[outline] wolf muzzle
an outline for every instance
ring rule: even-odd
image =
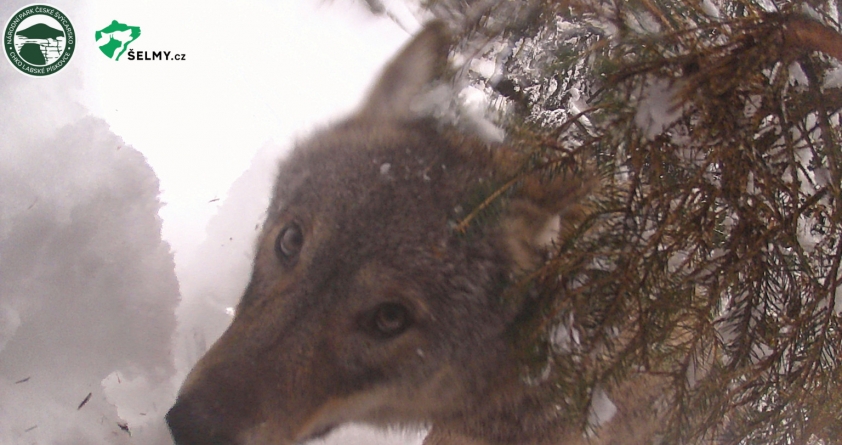
[[[231,431],[227,431],[224,427],[226,423],[222,413],[213,411],[207,404],[197,403],[189,398],[179,397],[176,403],[168,412],[165,417],[176,445],[235,445],[236,439]]]

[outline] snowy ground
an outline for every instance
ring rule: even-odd
[[[31,79],[0,60],[0,444],[170,444],[162,418],[188,368],[229,322],[228,308],[236,304],[248,273],[255,224],[259,224],[276,161],[295,138],[353,108],[377,70],[409,34],[387,20],[373,19],[348,4],[297,0],[239,2],[234,9],[221,2],[111,2],[93,1],[51,3],[70,17],[79,38],[71,64],[53,76]],[[140,50],[171,50],[188,55],[182,64],[113,61],[101,55],[95,45],[93,33],[115,19],[143,29],[133,46]],[[386,434],[350,427],[326,439],[325,444],[418,444],[422,433]],[[0,23],[29,2],[14,0],[0,3]]]

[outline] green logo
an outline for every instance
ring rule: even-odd
[[[4,28],[3,41],[4,50],[11,64],[24,73],[35,76],[44,76],[52,74],[66,66],[74,51],[75,45],[75,32],[67,16],[54,7],[45,5],[30,5],[16,12],[9,20]]]
[[[108,26],[95,32],[95,38],[101,52],[109,58],[115,60],[119,60],[122,55],[128,50],[128,46],[141,35],[140,27],[126,25],[113,20]]]

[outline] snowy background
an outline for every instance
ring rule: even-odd
[[[354,109],[381,66],[419,25],[408,12],[402,21],[407,30],[386,19],[378,19],[348,1],[289,0],[228,2],[116,1],[50,1],[70,18],[77,34],[76,52],[68,66],[50,77],[28,77],[0,60],[0,444],[171,444],[162,418],[189,368],[231,321],[227,309],[235,305],[247,280],[256,225],[260,223],[277,159],[300,137]],[[143,30],[131,49],[186,54],[186,62],[112,61],[98,51],[93,33],[116,20]],[[421,433],[387,434],[352,427],[329,437],[327,444],[419,444]],[[29,0],[0,2],[0,22],[4,23]]]

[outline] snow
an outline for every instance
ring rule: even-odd
[[[686,378],[689,388],[691,389],[695,388],[699,380],[701,380],[701,374],[697,368],[696,360],[690,360],[687,367],[686,372]]]
[[[719,9],[717,5],[711,0],[703,0],[702,5],[703,10],[705,13],[713,18],[720,18],[721,14]]]
[[[803,14],[817,21],[821,22],[825,17],[817,11],[808,4],[801,4],[801,10]]]
[[[559,215],[555,215],[549,219],[542,230],[537,234],[535,241],[535,245],[544,248],[549,248],[558,241],[558,237],[561,230],[561,219]]]
[[[762,96],[754,94],[748,96],[745,103],[744,114],[745,118],[751,118],[755,115],[762,105]],[[760,131],[768,131],[772,129],[772,126],[767,126]]]
[[[661,26],[657,18],[647,11],[637,11],[631,12],[626,9],[624,20],[625,24],[631,28],[636,34],[645,34],[656,35],[661,33]]]
[[[764,343],[756,342],[751,345],[751,359],[752,363],[759,363],[767,358],[774,352],[773,348]]]
[[[251,270],[255,239],[265,217],[265,210],[268,205],[278,158],[284,149],[274,144],[266,144],[258,151],[247,170],[233,183],[221,205],[206,227],[206,240],[178,266],[178,272],[182,301],[176,312],[179,323],[174,346],[176,366],[181,380],[210,345],[218,338],[231,321],[231,308],[236,306],[246,286]]]
[[[4,115],[2,132],[19,143],[0,142],[0,198],[0,306],[3,320],[12,322],[3,328],[0,355],[0,407],[8,407],[0,416],[0,443],[128,443],[129,437],[118,425],[129,421],[136,443],[158,443],[167,436],[160,418],[172,398],[174,369],[169,353],[170,338],[175,328],[174,310],[178,302],[178,287],[169,246],[161,240],[157,179],[142,155],[115,136],[101,119],[80,116],[75,123],[31,133],[25,120],[30,113]],[[160,395],[155,404],[138,398],[132,410],[142,409],[149,417],[122,417],[101,382],[117,370],[133,379],[132,393]],[[123,388],[112,385],[110,395],[119,398]],[[5,71],[2,78],[16,73]],[[89,393],[91,397],[79,408]]]
[[[791,82],[796,85],[803,86],[809,86],[809,81],[800,63],[794,62],[789,65],[788,69]]]
[[[393,429],[382,432],[366,426],[352,424],[339,429],[327,438],[310,442],[308,445],[351,445],[356,444],[363,445],[394,445],[400,443],[407,445],[420,445],[427,433],[427,430],[407,430]]]
[[[617,408],[603,389],[597,386],[593,391],[588,419],[588,424],[595,429],[608,422],[613,418],[617,411]]]
[[[472,59],[470,63],[470,69],[486,79],[492,78],[498,71],[498,65],[495,60],[481,59]]]
[[[769,13],[776,12],[778,9],[772,1],[773,0],[758,0],[757,2],[760,7],[763,8],[764,11]]]
[[[834,298],[834,312],[837,316],[842,317],[842,279],[836,280],[841,283],[836,287]]]
[[[148,4],[129,6],[97,1],[73,2],[59,0],[55,5],[70,17],[82,39],[70,64],[56,75],[36,79],[17,72],[8,62],[0,61],[0,375],[0,444],[106,444],[171,445],[163,418],[190,366],[226,327],[248,277],[255,234],[268,199],[277,160],[294,131],[327,119],[324,110],[350,109],[365,92],[365,86],[401,41],[366,22],[354,39],[344,41],[332,31],[314,30],[324,37],[315,44],[335,46],[318,52],[301,42],[309,36],[273,36],[285,51],[286,68],[311,65],[296,56],[310,57],[314,70],[337,81],[313,95],[319,76],[312,76],[316,84],[299,85],[276,67],[255,73],[233,64],[218,40],[182,39],[174,30],[199,24],[228,30],[235,25],[259,24],[284,10],[254,16],[255,3],[236,8],[254,20],[238,21],[236,16],[212,16],[220,7],[191,8],[175,1],[164,15]],[[118,10],[145,30],[138,49],[173,49],[189,53],[185,71],[156,70],[150,65],[116,64],[96,53],[92,30],[115,18]],[[425,433],[383,433],[350,425],[320,444],[419,444]],[[28,3],[15,0],[0,3],[0,21]],[[354,55],[341,44],[378,52]],[[323,10],[327,28],[341,20]],[[282,135],[283,146],[268,142],[272,136]],[[199,15],[187,24],[183,20],[188,11]],[[348,57],[331,60],[341,50]],[[234,152],[242,162],[225,156]]]
[[[823,88],[825,89],[842,88],[842,67],[837,67],[827,72],[823,84]]]
[[[488,96],[484,91],[472,86],[463,89],[459,94],[459,98],[463,101],[460,116],[462,126],[468,131],[476,135],[485,141],[491,143],[499,143],[503,141],[505,137],[505,130],[496,124],[488,118],[488,111],[490,106]]]
[[[836,281],[831,284],[836,286],[834,291],[833,300],[833,313],[838,317],[842,318],[842,270],[838,270],[836,277]],[[832,277],[828,276],[829,280]]]
[[[550,336],[550,341],[554,352],[562,354],[573,352],[580,344],[580,337],[579,332],[573,325],[573,315],[571,314],[567,322],[557,324],[553,329]]]
[[[590,108],[578,88],[574,87],[569,90],[570,98],[568,102],[568,108],[572,116],[576,116],[582,114]],[[584,114],[577,119],[588,128],[594,128],[591,122]]]
[[[405,30],[409,33],[413,34],[419,30],[422,23],[432,19],[432,15],[425,9],[421,8],[421,2],[402,0],[367,0],[366,3],[370,6],[375,5],[385,14],[394,20]]]
[[[678,90],[668,79],[651,79],[644,88],[639,107],[635,116],[635,122],[649,140],[653,140],[682,116],[682,111],[674,99],[674,92]]]
[[[815,218],[802,216],[798,216],[797,224],[796,237],[799,244],[807,254],[812,254],[818,244],[822,241],[822,237],[813,233],[812,228],[816,223]]]

